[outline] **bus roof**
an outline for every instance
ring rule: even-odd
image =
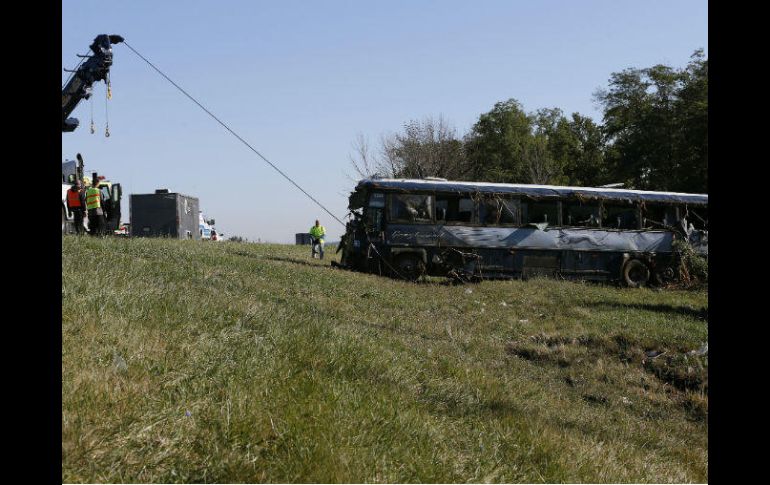
[[[415,179],[390,179],[370,178],[359,181],[356,191],[366,188],[396,191],[422,191],[464,193],[471,192],[524,195],[536,198],[565,197],[575,198],[625,201],[646,201],[668,203],[684,203],[698,205],[708,205],[708,194],[694,194],[671,192],[643,191],[639,190],[587,187],[579,187],[521,184],[513,184],[482,182],[473,182]]]

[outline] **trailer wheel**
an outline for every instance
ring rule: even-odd
[[[623,271],[624,280],[627,286],[634,288],[646,286],[650,278],[650,271],[646,264],[641,261],[636,259],[631,259],[625,265]]]
[[[402,254],[397,257],[395,261],[395,268],[397,271],[399,276],[409,281],[417,281],[424,272],[425,268],[421,259],[416,254]]]

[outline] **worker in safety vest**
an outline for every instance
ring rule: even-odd
[[[99,188],[92,185],[85,192],[86,207],[88,212],[90,235],[102,235],[106,224],[104,218],[104,214],[102,206],[102,195]]]
[[[311,242],[312,248],[311,257],[315,257],[316,251],[316,245],[318,248],[318,252],[321,260],[323,259],[324,253],[324,244],[325,228],[321,226],[318,220],[316,220],[315,225],[310,228],[309,233],[311,237]]]
[[[78,235],[82,234],[83,230],[83,222],[86,205],[85,196],[80,181],[76,180],[75,182],[67,192],[67,198],[66,203],[69,214],[74,218],[75,230]]]

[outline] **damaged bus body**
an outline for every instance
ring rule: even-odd
[[[677,239],[687,239],[697,254],[708,257],[708,195],[601,188],[446,181],[442,179],[373,179],[361,180],[349,198],[351,217],[340,247],[342,251],[341,266],[360,271],[384,274],[414,280],[423,275],[442,276],[465,280],[488,278],[525,278],[536,275],[624,282],[630,286],[642,286],[652,282],[661,283],[675,276],[677,264],[673,243]]]

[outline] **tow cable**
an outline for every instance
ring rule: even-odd
[[[270,161],[215,115],[185,90],[134,48],[124,39],[122,43],[177,89],[235,137],[248,148],[292,184],[323,210],[344,227],[346,227],[345,223],[335,215],[291,178]],[[398,276],[403,279],[407,279],[388,262],[374,245],[369,241],[370,246],[381,260]],[[108,90],[108,99],[110,95],[109,79],[107,80]],[[109,136],[108,130],[105,136]]]
[[[334,219],[345,227],[345,223],[331,212],[322,204],[292,179],[247,142],[224,122],[222,121],[186,91],[135,49],[124,39],[123,44],[131,50],[170,83],[198,106],[252,151],[304,194]]]

